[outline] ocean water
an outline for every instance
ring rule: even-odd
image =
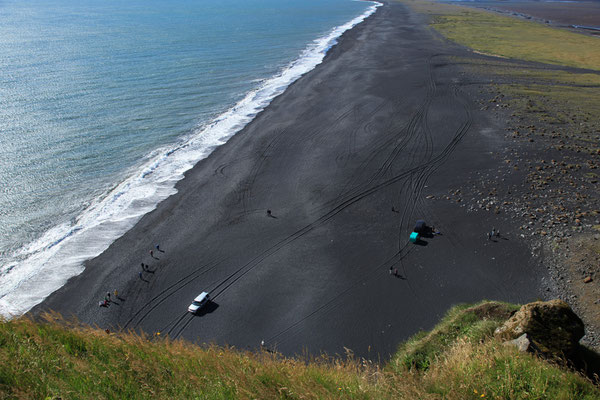
[[[378,3],[346,0],[225,0],[214,2],[195,0],[160,1],[156,0],[53,0],[3,0],[0,4],[0,314],[8,317],[22,314],[64,284],[68,278],[82,272],[84,261],[99,254],[162,200],[175,192],[174,186],[183,173],[242,128],[292,82],[316,66],[342,33],[373,13]]]

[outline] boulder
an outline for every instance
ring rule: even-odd
[[[570,358],[576,355],[579,349],[579,341],[584,335],[584,325],[582,321],[564,301],[556,299],[546,302],[534,302],[525,305],[495,331],[495,337],[504,341],[510,341],[520,338],[523,343],[522,335],[527,334],[525,338],[532,342],[526,346],[531,351],[533,350],[548,357],[557,358]]]
[[[524,334],[513,340],[510,340],[503,343],[505,345],[510,346],[514,346],[521,352],[526,352],[530,351],[531,342],[528,337],[526,332]]]

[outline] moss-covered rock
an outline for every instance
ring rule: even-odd
[[[540,301],[523,305],[517,312],[495,331],[495,337],[501,340],[507,341],[516,339],[525,334],[540,352],[549,357],[556,358],[570,358],[577,354],[579,347],[579,341],[584,335],[584,325],[582,321],[564,301],[556,299],[545,302]]]

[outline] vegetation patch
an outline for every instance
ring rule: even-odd
[[[492,338],[492,331],[518,307],[510,304],[495,302],[484,302],[474,305],[460,305],[450,310],[442,322],[430,332],[423,332],[403,345],[387,366],[380,366],[367,360],[321,357],[309,360],[301,360],[267,352],[250,352],[215,346],[202,347],[183,341],[126,333],[109,333],[65,321],[55,315],[48,316],[46,321],[37,322],[24,318],[0,323],[0,399],[106,399],[115,398],[158,399],[473,399],[478,398],[521,399],[600,399],[600,391],[588,380],[579,374],[500,344]]]
[[[491,336],[496,328],[504,322],[518,307],[507,303],[491,302],[483,302],[475,306],[459,305],[452,308],[437,326],[430,333],[420,332],[401,345],[391,364],[395,371],[406,369],[428,370],[437,358],[455,344],[459,337],[472,342],[478,342],[484,338]]]
[[[501,15],[486,11],[451,5],[425,2],[418,0],[410,0],[406,2],[419,12],[426,13],[432,17],[432,26],[446,37],[451,40],[482,53],[524,60],[596,70],[600,70],[600,42],[595,38],[547,26],[542,24]]]

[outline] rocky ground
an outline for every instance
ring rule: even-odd
[[[452,189],[445,198],[461,204],[472,212],[492,212],[504,218],[519,221],[520,229],[517,236],[529,243],[532,253],[541,258],[551,277],[542,287],[546,299],[559,298],[569,303],[585,322],[586,334],[581,342],[600,350],[600,242],[600,186],[598,182],[600,159],[600,121],[591,109],[576,101],[569,106],[537,90],[526,96],[514,90],[515,80],[522,87],[563,84],[552,80],[538,79],[528,74],[506,74],[506,70],[515,70],[515,60],[488,60],[467,63],[467,69],[484,76],[488,81],[474,83],[472,89],[480,92],[481,110],[489,110],[507,125],[503,141],[504,147],[490,157],[503,162],[498,170],[486,173],[474,172],[461,188]],[[553,70],[553,67],[521,63],[518,69]],[[561,73],[580,75],[581,71],[562,69]]]

